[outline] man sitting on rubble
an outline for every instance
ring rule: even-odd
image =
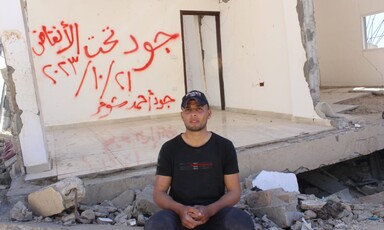
[[[166,142],[162,147],[159,154],[153,196],[157,205],[163,209],[152,216],[145,225],[146,230],[202,229],[211,230],[217,229],[224,230],[232,229],[241,230],[254,230],[254,225],[252,219],[247,213],[233,206],[239,201],[241,192],[239,180],[239,172],[236,152],[232,142],[214,133],[207,130],[207,122],[212,112],[205,96],[202,92],[194,90],[186,94],[182,99],[181,108],[181,116],[186,128],[185,132]]]

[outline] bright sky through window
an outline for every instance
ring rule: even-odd
[[[364,18],[365,40],[365,48],[367,49],[384,48],[384,12],[380,13],[366,16]]]

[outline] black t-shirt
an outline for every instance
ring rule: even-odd
[[[174,200],[185,205],[207,205],[216,201],[225,193],[224,175],[234,174],[239,172],[236,152],[233,143],[229,140],[213,133],[211,137],[207,143],[199,147],[192,147],[185,143],[180,134],[162,145],[159,155],[156,175],[171,176],[172,178],[169,194]]]

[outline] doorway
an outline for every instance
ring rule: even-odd
[[[183,46],[184,78],[186,92],[195,89],[199,90],[205,93],[210,103],[211,107],[223,110],[225,109],[224,84],[223,78],[222,59],[220,28],[220,12],[181,11],[182,40]]]

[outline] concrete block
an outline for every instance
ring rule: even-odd
[[[265,215],[280,227],[285,228],[290,226],[297,220],[304,216],[303,214],[297,211],[297,207],[298,201],[297,196],[298,194],[294,192],[287,192],[280,188],[263,191],[255,192],[249,194],[244,198],[250,209],[253,214],[257,216],[261,216]]]
[[[160,210],[160,209],[155,203],[153,199],[153,186],[149,185],[151,186],[148,186],[140,193],[138,195],[135,202],[135,205],[138,212],[149,216],[153,215],[154,213]]]
[[[253,187],[257,186],[256,187],[262,190],[265,190],[277,188],[281,188],[288,192],[299,192],[298,184],[296,176],[294,173],[283,173],[279,172],[265,171],[263,170],[256,176],[252,182]]]
[[[68,208],[75,206],[75,202],[80,202],[85,196],[85,188],[81,179],[75,177],[67,178],[63,180],[41,189],[28,195],[28,200],[29,206],[32,211],[35,215],[42,216],[46,217],[61,213],[63,211]]]
[[[282,205],[283,206],[268,207],[252,208],[251,211],[254,215],[259,216],[268,215],[266,216],[281,228],[286,228],[291,226],[296,221],[300,219],[304,216],[304,214],[295,210],[292,210],[292,206],[288,206]]]
[[[298,201],[297,196],[298,194],[294,192],[287,192],[280,188],[276,188],[276,189],[265,190],[265,191],[254,192],[247,195],[244,198],[246,202],[251,208],[262,207],[270,206],[283,205],[288,205],[290,204],[297,205]]]
[[[114,203],[112,204],[118,208],[123,209],[132,204],[135,198],[135,191],[131,190],[126,190],[128,191],[124,191],[123,193],[116,197],[110,202]]]

